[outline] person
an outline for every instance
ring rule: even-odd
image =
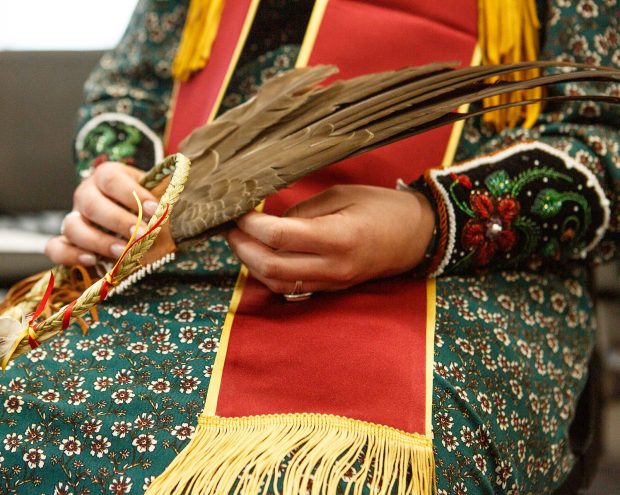
[[[499,131],[477,119],[466,124],[457,152],[457,161],[481,157],[462,167],[427,174],[414,184],[414,191],[400,191],[372,184],[338,185],[279,210],[284,216],[253,212],[241,217],[229,232],[178,254],[176,261],[101,305],[100,319],[85,337],[73,328],[14,362],[3,379],[2,482],[6,493],[141,493],[189,441],[206,395],[241,260],[253,277],[277,294],[338,293],[366,282],[396,275],[437,277],[432,412],[438,493],[551,493],[561,485],[574,463],[568,432],[596,336],[586,264],[573,259],[584,254],[589,262],[612,259],[618,246],[618,189],[620,165],[617,110],[594,102],[558,107],[549,105],[532,128],[512,127]],[[66,218],[62,234],[48,242],[46,253],[55,263],[94,265],[98,256],[118,258],[137,218],[131,192],[135,189],[147,215],[154,213],[158,198],[139,184],[143,171],[162,157],[161,139],[172,97],[171,65],[186,17],[187,2],[141,0],[119,47],[105,55],[86,85],[87,102],[81,110],[75,151],[82,180],[74,195],[74,213]],[[615,0],[551,1],[548,10],[538,10],[544,24],[542,58],[620,66],[619,8]],[[222,103],[224,109],[245,101],[264,79],[293,66],[301,43],[299,24],[309,17],[308,2],[267,0],[256,18],[258,35],[246,46]],[[575,94],[588,88],[568,84],[558,91]]]

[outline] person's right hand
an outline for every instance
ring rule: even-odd
[[[65,217],[61,235],[50,239],[46,244],[44,252],[54,263],[67,265],[78,264],[90,267],[96,263],[96,255],[114,259],[120,256],[137,220],[137,204],[131,192],[135,191],[143,205],[143,216],[146,221],[155,213],[158,203],[153,194],[138,184],[144,173],[136,168],[117,162],[107,162],[96,167],[92,175],[81,183],[75,191],[73,199],[73,211]],[[101,227],[105,228],[109,233],[104,232]]]

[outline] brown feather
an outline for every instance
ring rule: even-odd
[[[180,150],[192,160],[192,170],[186,187],[171,215],[171,233],[177,241],[194,238],[252,209],[267,196],[317,169],[343,159],[439,126],[500,108],[530,103],[519,102],[462,113],[454,111],[463,104],[477,102],[487,97],[522,89],[575,81],[620,81],[620,71],[606,68],[594,68],[577,64],[546,62],[526,62],[505,66],[483,66],[454,69],[455,63],[437,63],[419,67],[366,75],[348,80],[339,80],[325,87],[316,86],[335,72],[335,67],[323,66],[292,70],[265,83],[254,98],[195,131],[181,143]],[[569,68],[573,71],[545,75],[529,80],[491,84],[485,82],[488,77],[534,68]],[[547,97],[542,101],[563,101],[586,99],[619,104],[619,97],[595,95]]]

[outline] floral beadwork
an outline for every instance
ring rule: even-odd
[[[432,170],[421,179],[433,191],[440,216],[445,219],[447,242],[443,243],[444,252],[439,253],[435,275],[445,271],[460,272],[468,268],[484,268],[492,264],[507,267],[517,266],[521,263],[584,257],[601,239],[609,223],[609,202],[596,178],[589,170],[566,155],[543,143],[533,142],[514,146],[499,153],[446,169]]]
[[[599,102],[585,101],[569,103],[549,103],[533,127],[507,129],[498,134],[492,126],[486,125],[477,118],[470,119],[466,122],[456,155],[456,161],[461,162],[528,140],[535,140],[548,144],[572,157],[595,175],[611,201],[609,227],[604,239],[589,253],[589,259],[597,263],[617,258],[620,235],[620,204],[618,193],[620,181],[620,142],[618,138],[618,123],[620,119],[620,107]],[[616,0],[583,0],[572,2],[565,0],[537,0],[538,12],[545,25],[542,35],[540,59],[584,63],[620,67],[620,3]],[[585,82],[555,85],[547,88],[547,95],[555,97],[570,95],[587,95],[601,89],[597,84]],[[620,85],[614,83],[604,90],[607,95],[620,95]],[[566,235],[571,236],[571,228]]]
[[[97,66],[86,81],[84,89],[85,103],[79,110],[77,129],[81,129],[92,124],[93,120],[104,114],[129,115],[159,136],[163,135],[173,87],[173,82],[171,66],[180,40],[180,33],[185,23],[189,0],[139,0],[127,30],[116,47],[103,55]]]
[[[519,203],[513,196],[507,196],[496,198],[490,195],[488,191],[473,191],[470,195],[470,211],[475,217],[467,221],[462,232],[462,246],[473,254],[477,265],[482,266],[489,264],[498,248],[501,252],[510,252],[514,247],[517,235],[514,229],[513,222],[519,211]]]

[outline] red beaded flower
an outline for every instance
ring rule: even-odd
[[[520,207],[519,203],[514,197],[506,195],[495,199],[488,191],[477,190],[470,193],[470,207],[475,216],[466,223],[462,232],[462,245],[467,251],[476,250],[472,260],[479,266],[488,265],[493,258],[498,249],[503,252],[508,252],[515,246],[517,235],[512,225],[519,213]]]

